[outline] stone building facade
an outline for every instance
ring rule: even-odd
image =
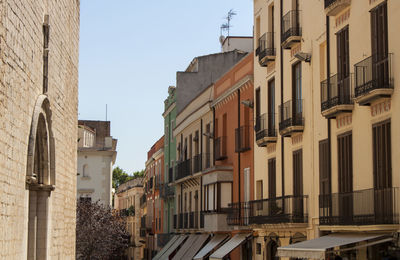
[[[0,113],[1,120],[0,138],[0,258],[9,259],[75,259],[76,191],[76,156],[78,93],[78,61],[80,0],[44,1],[31,1],[7,0],[0,2]]]

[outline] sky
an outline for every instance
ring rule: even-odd
[[[164,101],[168,94],[168,86],[176,86],[176,72],[185,70],[194,57],[220,52],[221,48],[219,43],[220,29],[229,10],[233,9],[238,14],[233,17],[230,35],[237,36],[251,36],[253,29],[253,0],[247,0],[124,0],[81,0],[79,80],[79,119],[88,120],[106,120],[106,103],[107,105],[107,120],[111,121],[111,135],[118,140],[116,166],[120,167],[130,174],[136,171],[144,169],[148,150],[163,134],[163,119]]]

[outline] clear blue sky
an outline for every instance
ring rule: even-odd
[[[128,172],[144,169],[148,151],[157,139],[163,135],[163,102],[167,95],[168,86],[176,84],[176,71],[184,71],[194,57],[219,52],[221,47],[218,40],[220,33],[220,25],[225,22],[224,18],[229,10],[233,9],[237,14],[232,21],[231,35],[248,36],[252,35],[253,21],[253,0],[203,0],[199,1],[187,0],[81,0],[80,54],[79,75],[79,119],[94,120],[105,120],[105,108],[108,103],[108,118],[111,122],[111,135],[118,140],[118,152],[116,164]]]

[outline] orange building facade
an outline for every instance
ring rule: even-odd
[[[253,143],[254,138],[253,123],[253,93],[254,88],[253,83],[253,55],[249,54],[240,61],[229,71],[214,84],[214,100],[212,104],[215,113],[214,130],[214,150],[215,168],[220,170],[224,169],[232,174],[232,178],[230,194],[228,189],[223,189],[217,196],[222,197],[231,196],[231,202],[226,210],[226,221],[229,229],[232,236],[238,233],[249,233],[248,239],[230,253],[230,259],[241,259],[241,257],[251,257],[251,236],[251,230],[248,226],[248,212],[246,209],[249,201],[254,200],[254,186]]]

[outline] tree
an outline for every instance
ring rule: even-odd
[[[145,170],[140,170],[142,171],[137,171],[133,173],[133,176],[134,178],[139,177],[143,177],[144,175]]]
[[[124,170],[117,166],[113,170],[113,175],[112,184],[113,188],[117,189],[119,185],[128,181],[133,178],[133,176],[129,176]]]
[[[77,205],[76,247],[76,259],[88,260],[97,259],[108,259],[123,256],[129,245],[129,233],[125,230],[126,224],[121,218],[119,218],[113,215],[110,207],[105,206],[98,201],[94,203],[88,200],[78,200]]]

